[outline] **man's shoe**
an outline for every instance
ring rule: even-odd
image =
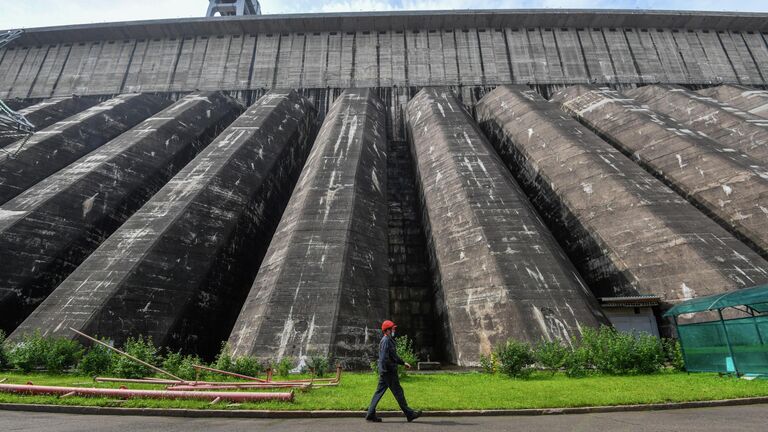
[[[416,411],[414,411],[412,415],[408,417],[407,416],[407,421],[410,422],[411,422],[418,418],[422,416],[422,411],[420,410]]]
[[[371,417],[367,416],[365,418],[366,421],[373,422],[382,422],[382,419],[379,417],[375,416]]]

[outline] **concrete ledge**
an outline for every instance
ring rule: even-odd
[[[743,31],[768,31],[768,14],[739,12],[609,9],[498,9],[491,10],[395,11],[372,12],[286,14],[271,14],[256,16],[182,18],[59,26],[28,29],[12,46],[29,46],[99,40],[144,39],[195,36],[291,32],[354,31],[380,31],[414,29],[431,29],[525,27],[611,27],[701,29]]]
[[[0,403],[0,410],[90,415],[120,415],[207,418],[265,418],[286,419],[309,418],[363,418],[364,411],[310,410],[283,411],[277,410],[203,410],[181,409],[131,408],[72,406],[53,405]],[[495,410],[466,410],[424,411],[424,417],[466,417],[489,416],[526,416],[623,412],[649,411],[747,405],[768,403],[768,396],[761,397],[721,400],[629,405],[557,408]],[[377,413],[382,417],[398,417],[403,415],[399,412],[387,411]]]

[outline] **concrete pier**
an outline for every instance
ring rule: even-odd
[[[16,111],[25,117],[28,121],[34,125],[36,130],[42,130],[55,123],[71,116],[93,106],[99,102],[99,99],[94,97],[85,97],[69,96],[71,97],[52,98],[26,108]],[[0,132],[0,147],[5,146],[19,139],[18,137],[9,137]]]
[[[604,138],[625,154],[631,157],[647,170],[753,248],[764,257],[768,257],[768,216],[762,209],[768,208],[768,169],[765,164],[739,152],[724,151],[719,143],[708,138],[703,133],[692,131],[668,116],[644,108],[636,101],[610,89],[593,86],[574,86],[556,93],[551,100]]]
[[[625,94],[648,106],[652,110],[668,115],[679,121],[688,127],[704,133],[709,137],[719,142],[726,151],[740,151],[764,163],[768,163],[768,119],[763,118],[737,109],[714,99],[702,96],[679,86],[665,85],[653,85],[629,90]]]
[[[315,111],[309,102],[293,92],[272,92],[260,99],[236,120],[103,243],[47,298],[11,337],[38,327],[43,333],[72,337],[69,327],[108,338],[121,345],[129,336],[151,336],[155,343],[209,355],[219,350],[221,339],[226,338],[247,292],[311,145]]]
[[[501,155],[596,294],[601,297],[658,294],[665,306],[697,296],[727,291],[768,281],[768,263],[666,186],[596,135],[537,94],[525,87],[502,86],[485,96],[477,106],[477,115]],[[638,133],[637,127],[628,130]]]
[[[144,94],[119,95],[118,96],[59,122],[45,129],[38,131],[27,140],[21,140],[5,147],[0,154],[0,204],[3,204],[30,187],[119,135],[170,104],[170,101],[156,96]]]
[[[211,141],[217,132],[227,126],[241,110],[241,104],[220,93],[199,93],[187,96],[74,163],[47,178],[0,207],[0,260],[4,268],[0,275],[0,326],[8,334],[94,250],[132,214],[137,210],[177,172]],[[33,331],[37,322],[32,320],[26,330]]]
[[[581,328],[605,321],[591,293],[471,117],[448,89],[433,88],[421,90],[407,106],[408,126],[421,194],[424,220],[438,292],[437,307],[444,323],[450,361],[460,365],[477,365],[481,354],[487,354],[494,345],[510,338],[522,341],[537,342],[542,339],[562,339],[567,343],[579,336]]]
[[[723,84],[719,86],[698,90],[697,93],[705,97],[712,98],[743,111],[768,119],[768,90],[760,90],[749,87],[738,85]]]
[[[329,356],[346,367],[366,367],[374,355],[380,321],[389,317],[389,297],[387,280],[386,121],[384,106],[370,90],[346,90],[334,103],[327,115],[306,164],[228,342],[234,355],[252,355],[265,360],[279,360],[287,356],[298,361],[309,353]]]

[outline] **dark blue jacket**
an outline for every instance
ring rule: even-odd
[[[386,335],[381,339],[379,356],[377,364],[378,368],[380,374],[395,372],[397,371],[397,365],[404,365],[405,363],[397,354],[395,340],[390,336]]]

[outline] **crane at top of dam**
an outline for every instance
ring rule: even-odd
[[[221,16],[233,16],[256,15],[261,15],[260,3],[256,0],[210,0],[206,16],[208,17]]]

